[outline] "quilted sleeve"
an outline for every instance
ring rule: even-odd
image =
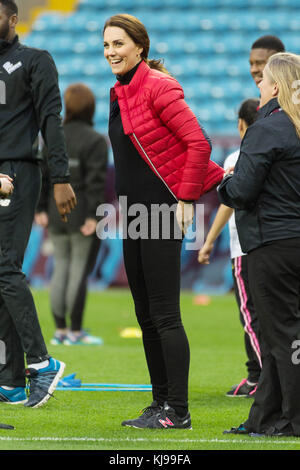
[[[179,199],[188,200],[197,200],[201,194],[207,170],[211,152],[211,146],[209,141],[198,122],[196,117],[185,101],[183,91],[179,83],[173,78],[167,77],[158,81],[158,86],[153,87],[151,96],[152,104],[156,113],[165,126],[184,143],[187,149],[187,156],[183,170],[182,179],[178,193]]]

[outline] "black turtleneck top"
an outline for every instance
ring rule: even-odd
[[[146,205],[153,204],[161,204],[165,203],[171,205],[177,202],[166,186],[142,158],[128,136],[124,134],[119,105],[117,99],[111,103],[109,126],[109,135],[113,151],[115,170],[115,186],[118,197],[126,195],[128,204],[141,203]],[[139,65],[138,63],[134,68],[122,76],[117,76],[118,81],[123,85],[128,85],[132,79]]]

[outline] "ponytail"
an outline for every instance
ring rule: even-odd
[[[152,69],[157,70],[161,72],[166,74],[171,75],[170,73],[165,67],[162,60],[160,59],[146,59],[148,58],[144,59],[144,60],[148,66]]]

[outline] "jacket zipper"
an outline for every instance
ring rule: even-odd
[[[176,200],[177,202],[178,200],[178,199],[166,183],[159,173],[151,160],[148,156],[138,139],[135,134],[134,132],[133,135],[140,148],[150,164],[154,171],[164,184]]]

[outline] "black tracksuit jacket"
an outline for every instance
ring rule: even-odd
[[[256,248],[276,240],[300,237],[300,140],[296,133],[295,127],[285,112],[281,110],[275,97],[259,110],[258,120],[248,128],[241,144],[240,155],[233,174],[224,178],[218,189],[219,198],[222,203],[235,209],[235,216],[239,239],[243,252],[247,253]]]
[[[52,183],[65,183],[69,181],[69,174],[68,161],[60,115],[62,107],[56,67],[50,54],[46,51],[31,48],[20,44],[17,36],[10,42],[0,39],[0,161],[16,160],[38,161],[38,135],[40,130],[49,150],[50,158],[50,169]]]

